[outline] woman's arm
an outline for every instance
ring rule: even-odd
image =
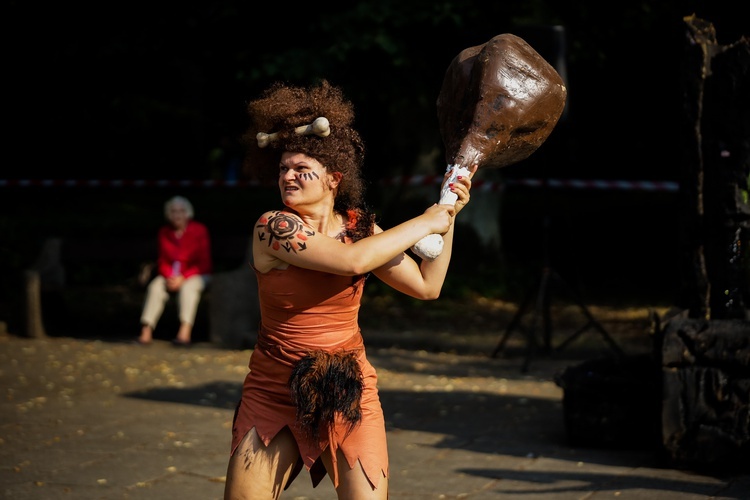
[[[257,221],[253,237],[253,265],[261,272],[266,272],[271,269],[284,267],[289,264],[304,268],[342,275],[357,275],[364,274],[384,265],[412,246],[423,237],[429,234],[449,231],[455,211],[455,207],[435,204],[422,214],[388,230],[360,240],[351,244],[347,244],[311,229],[295,214],[283,211],[272,211],[264,213]]]
[[[449,229],[443,236],[444,246],[439,256],[433,260],[422,260],[419,264],[406,253],[398,256],[383,266],[373,271],[376,276],[394,289],[412,297],[424,300],[433,300],[439,297],[447,272],[451,258],[455,224],[451,224]],[[469,200],[469,192],[471,185],[471,179],[478,168],[474,166],[468,179],[462,179],[454,185],[453,191],[459,196],[456,202],[456,216]]]
[[[166,226],[162,226],[159,230],[157,236],[157,270],[159,274],[165,277],[171,276],[172,272],[172,263],[174,259],[174,245],[171,244],[169,237],[170,228]]]
[[[439,297],[448,269],[452,252],[452,246],[454,227],[452,224],[450,229],[443,236],[444,246],[440,255],[432,261],[423,260],[419,264],[409,255],[405,252],[373,271],[378,278],[396,290],[412,297],[423,300],[433,300]]]
[[[194,275],[209,275],[212,271],[212,265],[210,237],[207,227],[204,224],[191,220],[180,242],[180,251],[184,259],[183,266],[181,273],[184,278],[188,278]]]

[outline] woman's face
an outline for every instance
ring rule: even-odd
[[[184,229],[187,225],[189,219],[188,215],[188,211],[186,207],[181,203],[172,203],[169,207],[167,211],[167,216],[168,220],[175,229]]]
[[[283,152],[279,167],[279,187],[283,203],[287,206],[296,210],[305,206],[314,204],[322,200],[334,197],[334,188],[338,183],[320,162],[302,153]]]

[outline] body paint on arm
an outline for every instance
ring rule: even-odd
[[[256,227],[259,241],[268,241],[268,246],[275,250],[285,249],[287,253],[296,253],[307,248],[307,239],[316,233],[312,230],[305,227],[299,219],[286,212],[275,211],[268,218],[262,217]]]

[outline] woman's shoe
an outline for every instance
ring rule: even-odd
[[[153,342],[152,340],[146,341],[144,341],[140,339],[137,339],[132,342],[135,344],[143,346],[150,346]]]
[[[172,340],[172,345],[176,347],[188,347],[192,346],[191,341],[183,341],[176,338]]]

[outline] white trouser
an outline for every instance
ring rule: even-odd
[[[210,278],[206,275],[193,275],[185,280],[176,294],[180,322],[193,325],[202,293],[206,287]],[[159,274],[148,285],[141,317],[141,324],[155,328],[163,312],[170,295],[166,287],[166,279]]]

